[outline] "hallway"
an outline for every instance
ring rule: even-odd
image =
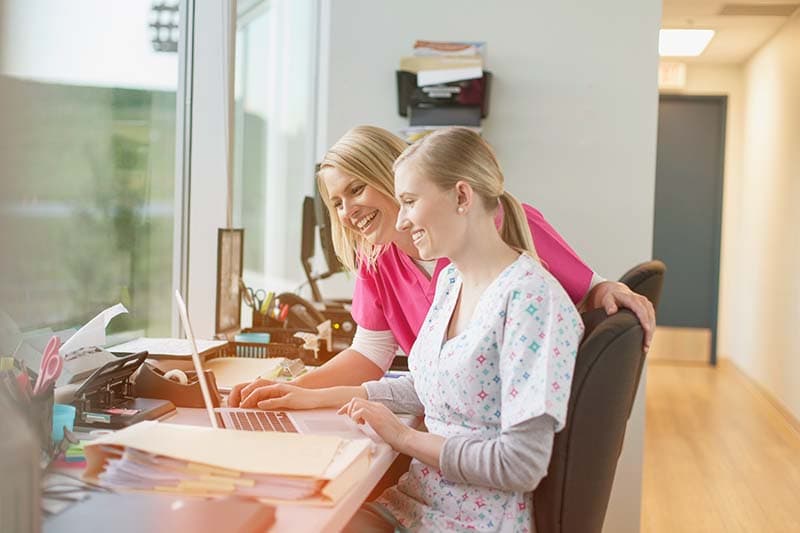
[[[759,532],[800,532],[800,427],[777,406],[752,382],[731,363],[724,359],[716,369],[701,363],[673,362],[655,359],[648,362],[646,424],[643,482],[642,533],[706,532],[710,533]]]

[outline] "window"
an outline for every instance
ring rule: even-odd
[[[301,208],[304,195],[313,193],[314,159],[314,113],[316,42],[318,2],[314,0],[239,1],[236,61],[236,84],[234,226],[245,227],[244,278],[251,285],[277,291],[294,289],[303,279],[300,261]]]
[[[121,301],[131,312],[113,320],[108,332],[168,336],[171,330],[176,150],[176,92],[178,81],[179,0],[73,0],[67,3],[44,0],[5,0],[0,9],[0,155],[2,178],[0,186],[0,303],[4,330],[78,326],[106,307]]]

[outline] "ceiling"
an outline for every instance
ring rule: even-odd
[[[744,62],[774,35],[800,5],[800,0],[733,0],[729,2],[718,0],[663,0],[662,28],[694,28],[715,30],[715,35],[703,54],[695,58],[674,58],[687,63],[739,64]]]

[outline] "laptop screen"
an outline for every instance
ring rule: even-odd
[[[191,346],[193,363],[201,389],[204,403],[206,408],[210,423],[213,428],[220,428],[215,415],[208,385],[196,344],[195,337],[190,323],[186,306],[180,293],[176,290],[175,295],[181,322]]]

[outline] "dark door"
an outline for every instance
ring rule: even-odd
[[[653,257],[663,260],[668,267],[659,308],[658,323],[664,326],[696,328],[711,329],[711,363],[716,364],[716,341],[718,292],[725,125],[727,96],[693,96],[661,95],[659,104]]]

